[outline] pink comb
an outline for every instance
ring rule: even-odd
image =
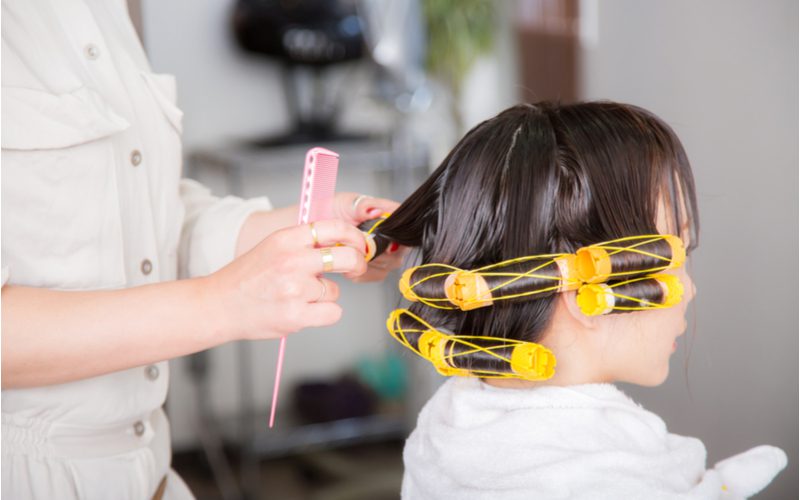
[[[298,216],[298,225],[333,218],[333,202],[339,158],[338,154],[323,148],[315,147],[307,152],[304,170]],[[281,337],[273,393],[269,427],[273,428],[280,384],[286,341],[286,337]]]

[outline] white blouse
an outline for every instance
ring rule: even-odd
[[[271,209],[266,197],[246,202],[232,197],[218,199],[197,182],[180,179],[182,158],[180,142],[182,112],[175,106],[176,90],[173,76],[153,73],[128,16],[125,0],[2,0],[2,283],[65,290],[116,289],[211,273],[232,260],[240,225],[253,211]],[[18,499],[150,499],[161,479],[170,472],[165,498],[192,498],[191,493],[170,468],[169,426],[162,410],[168,384],[168,365],[164,362],[60,385],[2,391],[2,497]]]

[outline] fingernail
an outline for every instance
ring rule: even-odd
[[[389,252],[392,253],[396,252],[399,248],[399,244],[395,242],[392,242],[389,248]]]
[[[374,209],[370,209],[367,213],[368,216],[373,217],[377,217],[383,214],[383,210],[379,208],[372,208]]]

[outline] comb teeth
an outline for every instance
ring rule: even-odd
[[[323,148],[313,148],[307,152],[298,223],[300,224],[333,217],[333,201],[339,158],[338,154]]]

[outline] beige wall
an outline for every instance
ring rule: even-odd
[[[695,170],[701,218],[701,245],[692,259],[692,271],[699,291],[696,301],[696,326],[693,341],[682,337],[668,383],[657,389],[630,388],[630,393],[647,407],[662,415],[673,432],[697,436],[707,444],[710,463],[764,442],[782,447],[791,457],[786,471],[759,498],[781,499],[798,498],[798,191],[798,5],[796,0],[757,1],[753,0],[675,0],[671,1],[603,0],[599,7],[597,44],[584,50],[584,97],[626,101],[649,108],[671,124],[683,141]]]

